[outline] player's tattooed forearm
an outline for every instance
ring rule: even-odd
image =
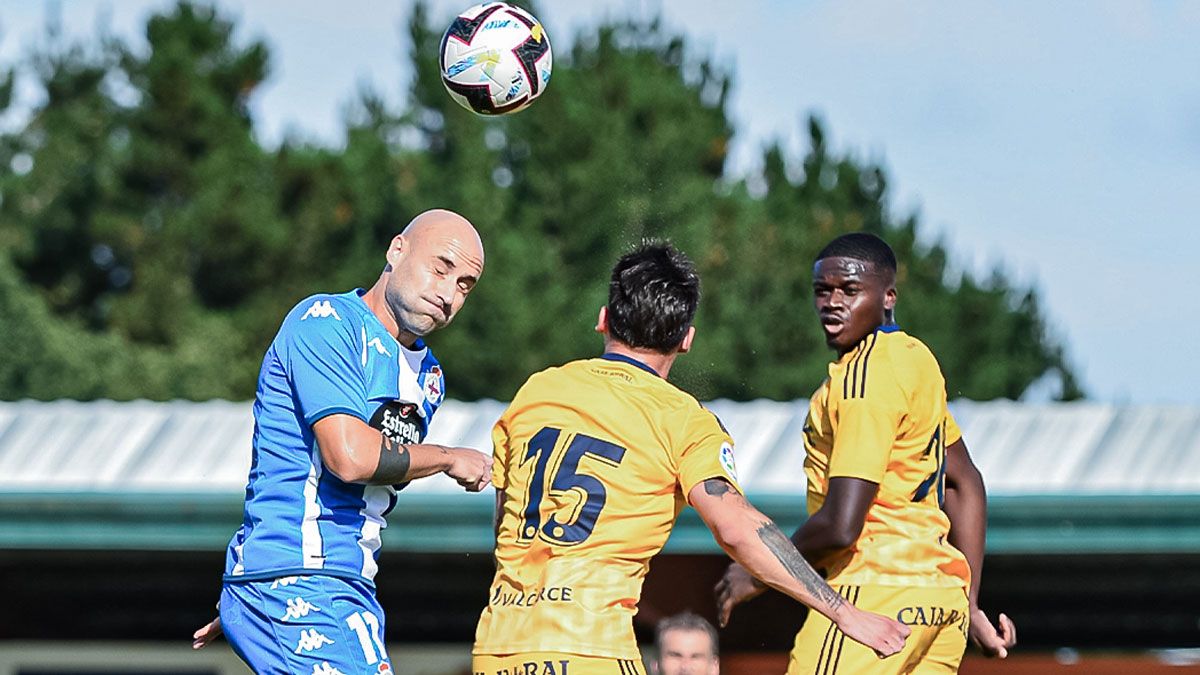
[[[408,446],[390,439],[384,434],[381,442],[379,462],[376,470],[372,478],[372,483],[388,483],[393,484],[406,482],[411,462],[411,457]]]
[[[761,540],[775,556],[793,578],[803,585],[810,594],[833,609],[839,608],[845,600],[833,590],[806,561],[789,538],[772,522],[768,521],[759,527],[757,533]]]

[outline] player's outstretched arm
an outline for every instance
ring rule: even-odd
[[[724,550],[755,577],[826,616],[851,638],[873,649],[881,656],[888,656],[901,650],[910,631],[908,627],[890,618],[860,610],[836,593],[803,558],[785,534],[768,518],[756,509],[724,479],[712,478],[697,485],[689,492],[689,499]],[[730,606],[721,608],[720,622],[723,627],[728,620]]]
[[[1016,629],[1010,618],[1003,614],[999,614],[999,628],[995,626],[978,605],[978,595],[981,582],[986,536],[986,491],[982,476],[971,459],[965,443],[960,439],[946,448],[946,485],[944,509],[952,523],[948,538],[950,543],[964,553],[971,568],[971,583],[969,591],[970,625],[969,633],[971,641],[987,656],[1005,658],[1016,642]]]
[[[469,491],[480,491],[490,482],[492,458],[473,449],[426,444],[404,444],[394,442],[355,416],[343,414],[335,414],[321,418],[312,426],[325,467],[346,482],[380,485],[398,484],[439,473],[446,473]]]
[[[863,479],[847,477],[835,477],[829,480],[828,492],[824,504],[791,536],[791,542],[810,565],[819,569],[825,566],[827,561],[853,544],[861,534],[867,512],[878,490],[878,484]],[[730,565],[715,589],[722,612],[727,615],[735,606],[762,593],[767,587],[736,562]]]

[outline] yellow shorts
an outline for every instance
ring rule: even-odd
[[[641,660],[621,659],[550,652],[532,652],[506,655],[473,655],[472,672],[476,675],[646,675]]]
[[[861,609],[892,617],[909,626],[912,631],[902,652],[882,660],[869,648],[849,639],[825,617],[811,611],[796,638],[794,647],[789,656],[787,675],[899,675],[937,673],[957,673],[966,646],[969,616],[966,589],[876,586],[833,586],[839,593]]]

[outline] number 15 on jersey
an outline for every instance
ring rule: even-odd
[[[539,537],[552,544],[569,546],[581,543],[590,536],[606,503],[607,493],[605,486],[598,478],[580,470],[580,461],[586,456],[614,467],[621,463],[626,450],[618,445],[582,434],[568,434],[561,444],[562,430],[545,426],[531,438],[520,466],[533,462],[517,540],[525,543]],[[571,503],[573,498],[577,505],[567,514],[552,511],[542,522],[543,504],[562,506]],[[546,480],[548,469],[553,472],[548,486]]]

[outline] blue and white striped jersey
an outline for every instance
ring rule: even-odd
[[[254,409],[253,457],[245,496],[244,523],[232,538],[227,551],[225,581],[258,580],[298,574],[321,574],[373,582],[386,515],[396,503],[396,487],[348,484],[324,469],[312,430],[313,422],[336,412],[356,416],[400,442],[417,443],[424,438],[428,422],[444,398],[444,377],[435,357],[420,340],[412,350],[399,344],[364,303],[361,289],[341,294],[311,296],[291,309],[264,358],[259,375]]]

